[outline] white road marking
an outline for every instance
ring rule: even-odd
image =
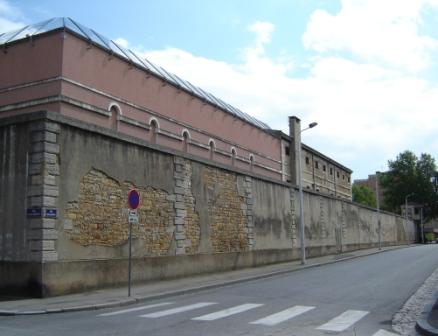
[[[380,329],[382,330],[380,330],[374,334],[372,335],[375,336],[399,336],[399,334],[394,333],[384,330]]]
[[[304,313],[309,311],[315,308],[316,307],[310,306],[295,306],[288,309],[282,311],[275,314],[270,315],[264,318],[251,322],[249,323],[252,324],[258,324],[270,326],[273,326],[280,323],[293,318]]]
[[[172,302],[165,302],[163,303],[153,304],[145,306],[138,307],[127,309],[122,310],[108,313],[99,314],[98,316],[110,316],[127,313],[130,312],[142,310],[159,307],[172,304]]]
[[[193,318],[191,319],[193,320],[210,321],[220,319],[226,317],[246,311],[252,309],[256,308],[263,305],[264,304],[254,304],[248,303],[246,304],[240,305],[213,313]]]
[[[348,328],[357,322],[370,312],[364,311],[352,310],[348,310],[326,323],[322,325],[317,328],[319,330],[334,331],[339,332],[344,330]]]
[[[142,315],[139,316],[141,317],[152,318],[156,318],[175,314],[200,308],[216,304],[215,302],[201,302],[199,303],[193,304],[185,306],[175,308],[156,312],[148,314]]]

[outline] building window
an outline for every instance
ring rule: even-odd
[[[326,172],[326,165],[323,165],[323,171]]]
[[[285,155],[288,156],[290,155],[290,148],[291,147],[287,146],[285,148]]]
[[[338,170],[337,173],[337,178],[340,178],[340,174]]]
[[[311,163],[310,162],[309,157],[307,157],[306,156],[305,161],[307,165]]]
[[[157,136],[159,128],[159,125],[156,119],[155,118],[151,118],[150,123],[150,141],[153,143],[157,143]]]
[[[188,152],[188,148],[190,136],[189,132],[187,130],[183,130],[182,134],[183,146],[183,150],[184,152]]]
[[[110,128],[116,131],[118,131],[119,125],[119,121],[121,113],[121,110],[119,105],[115,103],[111,103],[109,109],[110,113],[111,111],[110,120]]]
[[[330,175],[333,175],[333,168],[330,168]]]
[[[250,165],[250,170],[253,171],[254,163],[254,155],[252,154],[249,155]]]
[[[342,178],[344,181],[345,179],[345,175],[343,173]]]
[[[319,169],[319,165],[318,161],[315,161],[315,168],[318,169]]]
[[[231,163],[233,167],[235,164],[235,162],[237,155],[236,149],[233,146],[231,149]]]
[[[349,184],[351,181],[349,176],[348,179]]]
[[[213,139],[210,139],[209,142],[209,148],[210,154],[209,152],[209,157],[212,161],[214,158],[215,147],[215,143]]]

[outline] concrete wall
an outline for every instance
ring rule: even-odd
[[[133,187],[141,194],[141,204],[138,210],[139,222],[133,226],[134,282],[156,279],[165,279],[199,273],[227,270],[295,259],[299,258],[298,201],[297,191],[287,184],[228,167],[125,135],[70,119],[55,113],[39,113],[0,121],[1,147],[1,195],[10,191],[15,197],[13,201],[2,200],[0,208],[4,214],[1,225],[2,258],[0,264],[2,288],[10,287],[16,277],[23,278],[22,287],[34,289],[34,294],[42,296],[74,292],[92,288],[125,285],[128,249],[128,226],[127,193]],[[310,257],[378,245],[377,216],[376,211],[351,203],[306,191],[304,198],[307,252]],[[403,219],[391,214],[383,214],[381,219],[383,245],[405,244],[414,241],[414,228],[412,223],[406,224]],[[41,209],[41,216],[29,217],[25,215],[28,208]],[[14,189],[22,192],[14,195]]]

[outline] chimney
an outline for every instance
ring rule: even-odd
[[[293,185],[298,185],[299,179],[299,172],[300,166],[299,168],[298,154],[299,150],[298,146],[301,142],[301,126],[300,119],[295,116],[289,116],[289,134],[291,138],[290,149],[290,180]]]

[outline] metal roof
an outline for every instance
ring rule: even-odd
[[[133,51],[126,48],[92,30],[69,18],[63,17],[54,18],[35,24],[26,26],[20,29],[10,32],[0,34],[0,44],[7,48],[7,44],[20,40],[29,38],[56,30],[61,29],[72,33],[109,52],[118,56],[139,67],[152,73],[156,76],[176,86],[229,113],[238,118],[242,119],[255,126],[264,129],[271,129],[268,125],[234,107],[211,94],[185,80],[175,75],[170,73],[161,67],[140,56]]]

